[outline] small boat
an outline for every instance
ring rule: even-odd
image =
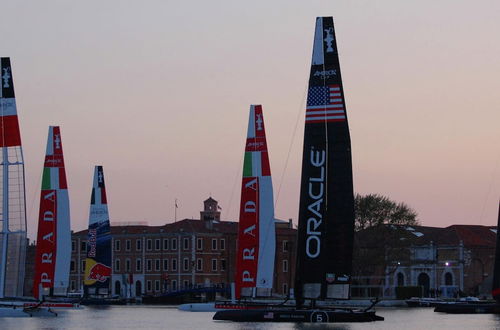
[[[437,303],[445,302],[441,299],[437,298],[427,298],[413,297],[404,301],[406,302],[406,303],[408,307],[435,307]]]
[[[499,207],[497,225],[497,236],[496,243],[495,260],[493,274],[493,280],[492,295],[494,300],[480,300],[475,297],[470,297],[462,298],[454,302],[443,302],[436,304],[434,312],[439,312],[451,314],[500,314],[500,229],[500,200],[499,203]]]
[[[331,307],[327,308],[318,308],[316,303],[330,301],[337,299],[348,300],[350,296],[354,227],[354,202],[350,137],[333,20],[333,17],[317,17],[316,22],[305,121],[298,228],[297,254],[294,291],[296,303],[295,307],[275,306],[258,309],[232,310],[219,311],[214,315],[213,320],[227,320],[239,322],[367,322],[384,320],[372,310],[374,304],[365,309]],[[251,272],[244,273],[243,280],[255,279]]]

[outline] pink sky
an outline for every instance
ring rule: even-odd
[[[198,218],[202,203],[210,195],[220,202],[225,220],[237,220],[242,159],[250,103],[263,104],[275,190],[277,218],[297,220],[304,109],[315,17],[334,15],[352,140],[355,188],[360,194],[379,193],[410,205],[418,212],[421,224],[433,226],[456,224],[496,224],[500,191],[500,70],[498,34],[500,30],[500,1],[425,0],[409,3],[405,1],[207,1],[189,2],[153,1],[22,1],[2,1],[1,56],[11,56],[26,166],[29,237],[36,233],[40,183],[48,125],[61,125],[71,202],[72,228],[79,231],[87,225],[93,166],[104,165],[111,221],[146,221],[154,226],[174,221],[174,199],[178,198],[178,218]],[[284,174],[288,150],[293,140],[289,161]]]

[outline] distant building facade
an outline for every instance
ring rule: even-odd
[[[200,213],[200,220],[186,219],[160,226],[133,225],[121,226],[111,226],[112,240],[112,294],[124,297],[139,297],[143,295],[156,295],[166,292],[203,286],[212,286],[227,287],[234,279],[237,245],[237,236],[238,222],[221,221],[218,203],[211,197],[204,202],[204,209]],[[293,249],[295,242],[295,231],[292,227],[291,219],[289,222],[276,220],[277,240],[276,267],[273,293],[277,295],[286,295],[292,286],[295,257]],[[86,252],[87,229],[72,234],[72,255],[70,271],[70,291],[82,291]]]

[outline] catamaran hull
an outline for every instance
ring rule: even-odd
[[[305,323],[339,323],[362,322],[383,321],[384,318],[375,314],[375,311],[368,311],[344,309],[301,310],[289,309],[262,309],[260,310],[231,310],[219,311],[214,315],[213,320],[219,320],[239,322],[282,322]]]
[[[49,308],[41,307],[43,308],[27,309],[21,307],[15,306],[17,307],[0,307],[0,318],[9,317],[48,317],[46,316],[53,317],[58,315]]]
[[[439,312],[451,314],[500,314],[500,303],[490,303],[438,303],[435,307],[434,312]]]

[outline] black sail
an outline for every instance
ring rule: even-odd
[[[319,17],[316,21],[312,63],[311,67],[306,112],[301,182],[297,253],[297,265],[295,287],[295,296],[299,305],[306,299],[323,299],[327,298],[348,299],[350,295],[349,288],[351,278],[354,225],[354,205],[350,138],[340,68],[333,21],[333,17]]]
[[[493,278],[492,295],[494,299],[498,302],[500,302],[500,200],[499,202],[499,211],[497,225],[497,230],[496,247],[494,267]]]

